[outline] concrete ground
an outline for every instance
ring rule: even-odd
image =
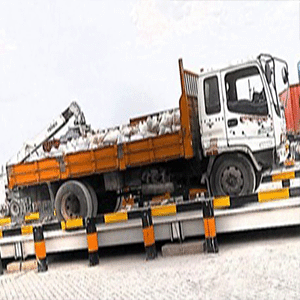
[[[125,248],[115,248],[100,250],[100,265],[93,267],[88,267],[87,255],[83,252],[66,255],[54,255],[49,257],[49,270],[43,274],[33,271],[5,274],[0,277],[0,299],[135,299],[300,299],[300,279],[299,275],[300,259],[300,227],[294,227],[270,231],[230,234],[219,236],[219,242],[220,250],[218,254],[199,254],[182,256],[162,257],[160,251],[157,259],[152,261],[146,261],[142,246],[129,246]]]

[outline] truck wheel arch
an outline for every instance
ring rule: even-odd
[[[237,153],[240,153],[246,156],[247,158],[252,164],[254,168],[256,173],[259,172],[259,174],[262,170],[262,168],[257,161],[251,150],[247,147],[240,146],[242,147],[235,147],[231,149],[226,149],[226,151],[222,152],[218,155],[214,155],[209,157],[209,161],[206,173],[208,177],[211,175],[211,172],[214,164],[217,158],[221,157],[220,156]]]

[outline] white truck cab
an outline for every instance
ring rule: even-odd
[[[280,105],[276,85],[275,64],[283,63],[283,82],[288,84],[287,73],[287,66],[285,62],[268,55],[263,54],[256,59],[210,72],[202,72],[199,77],[198,88],[199,120],[202,146],[204,156],[211,157],[210,163],[211,169],[210,180],[214,195],[232,195],[247,194],[253,192],[259,185],[263,171],[283,162],[286,157],[285,145],[286,141],[285,119],[283,110]]]

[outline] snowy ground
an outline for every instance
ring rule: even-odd
[[[122,248],[112,255],[100,252],[100,262],[99,266],[88,268],[86,259],[82,257],[69,257],[67,263],[56,257],[52,257],[48,272],[42,274],[31,271],[26,273],[6,274],[0,278],[0,299],[144,299],[259,299],[300,299],[300,280],[299,276],[300,256],[300,240],[299,227],[282,229],[276,231],[256,232],[223,236],[219,238],[220,250],[218,254],[203,254],[175,257],[163,257],[159,255],[155,261],[145,261],[145,256],[142,249],[136,253],[122,254]]]

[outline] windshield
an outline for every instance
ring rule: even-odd
[[[262,69],[266,77],[269,88],[271,95],[271,99],[276,113],[280,118],[280,104],[278,95],[279,91],[283,91],[288,89],[288,80],[284,80],[282,76],[282,70],[286,69],[286,76],[287,74],[287,63],[281,59],[275,58],[270,55],[266,54],[261,54],[258,58],[261,64]]]

